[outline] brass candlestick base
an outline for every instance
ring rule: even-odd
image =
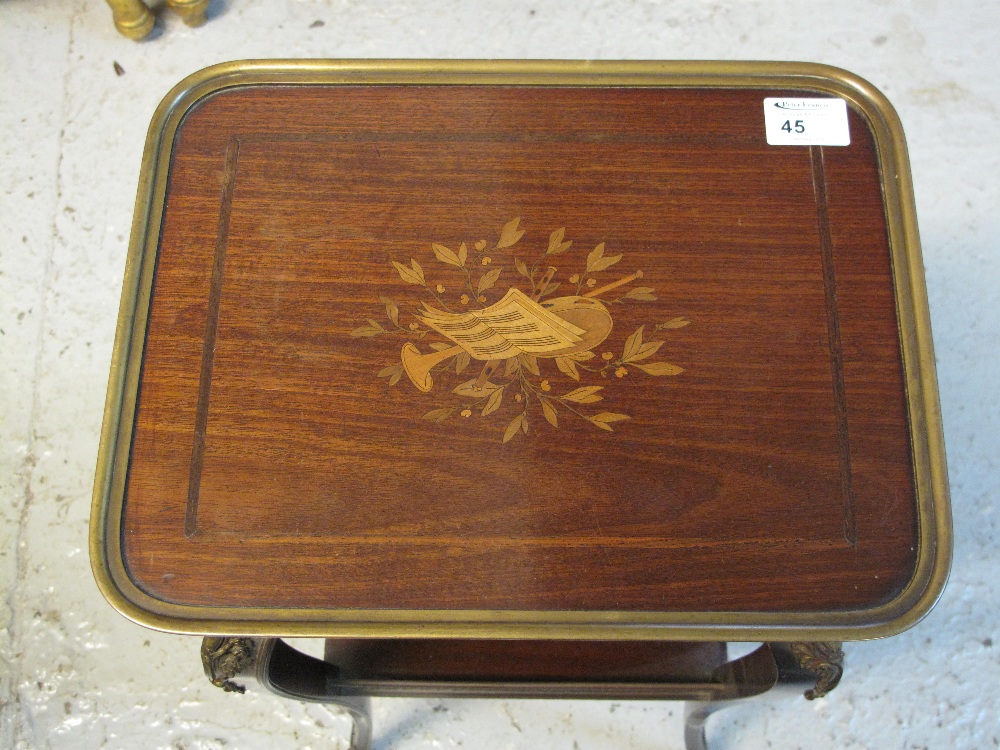
[[[137,41],[146,38],[154,27],[155,17],[150,8],[141,0],[106,0],[112,11],[115,26],[122,35]],[[209,0],[167,0],[166,5],[176,13],[188,27],[196,27],[206,23]]]
[[[116,29],[123,35],[134,40],[140,40],[144,38],[152,31],[156,18],[142,0],[106,0],[111,8]]]
[[[167,0],[167,5],[180,16],[183,22],[190,27],[196,27],[204,24],[207,19],[207,9],[209,4],[209,0]]]

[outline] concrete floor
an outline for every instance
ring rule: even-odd
[[[845,0],[837,3],[737,0],[515,0],[491,3],[469,0],[219,0],[206,27],[192,31],[166,16],[151,40],[136,44],[117,35],[101,0],[0,0],[0,541],[0,706],[0,748],[344,748],[348,722],[321,706],[297,705],[265,695],[232,696],[212,688],[200,673],[197,639],[155,633],[131,624],[106,605],[91,578],[86,542],[91,487],[132,208],[146,126],[160,97],[183,76],[217,61],[258,57],[415,57],[706,58],[811,60],[845,67],[875,82],[897,106],[909,138],[939,368],[954,509],[956,550],[952,579],[938,607],[918,626],[898,638],[848,646],[848,677],[830,697],[734,708],[712,720],[709,733],[715,748],[990,748],[1000,746],[998,596],[998,435],[1000,431],[1000,260],[997,209],[1000,6],[993,0]],[[465,748],[640,749],[681,747],[680,705],[651,703],[381,700],[375,702],[377,748]]]

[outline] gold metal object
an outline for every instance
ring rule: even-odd
[[[124,36],[137,41],[145,38],[153,29],[155,22],[155,17],[145,3],[140,0],[106,0],[112,11],[113,18],[116,29]]]
[[[201,656],[204,669],[212,684],[228,692],[245,693],[245,687],[234,683],[233,679],[246,670],[254,660],[256,649],[256,643],[253,638],[230,637],[205,637],[202,644]]]
[[[148,627],[174,632],[288,636],[576,638],[762,641],[851,640],[891,636],[912,626],[930,611],[943,590],[950,566],[952,538],[945,457],[929,316],[909,168],[902,127],[892,105],[869,82],[840,69],[816,64],[763,62],[522,61],[300,60],[231,62],[207,68],[182,81],[164,98],[150,125],[142,165],[97,467],[90,531],[90,553],[95,576],[104,595],[124,615]],[[869,121],[877,143],[891,254],[908,406],[916,499],[918,540],[913,578],[894,599],[873,608],[836,612],[600,612],[450,610],[384,611],[182,606],[150,597],[130,580],[123,559],[121,543],[125,480],[157,248],[173,140],[185,113],[207,97],[233,86],[266,85],[455,85],[717,87],[807,91],[840,96]]]
[[[183,22],[190,27],[196,27],[204,24],[207,19],[207,11],[209,4],[209,0],[166,0],[167,6],[180,16]]]
[[[817,676],[816,686],[805,691],[804,695],[806,699],[811,700],[825,696],[837,686],[843,674],[844,654],[841,648],[841,644],[836,642],[794,642],[789,644],[789,649],[801,668]]]

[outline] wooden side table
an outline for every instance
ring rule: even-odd
[[[928,318],[905,146],[897,117],[879,92],[851,74],[824,66],[773,63],[280,61],[222,64],[187,79],[166,97],[151,125],[140,185],[95,492],[91,556],[99,586],[120,612],[149,627],[204,636],[205,670],[216,685],[234,691],[249,677],[287,697],[340,703],[356,717],[355,747],[370,741],[367,696],[415,695],[658,698],[689,700],[687,747],[704,747],[704,720],[719,703],[791,685],[815,697],[833,688],[842,673],[841,641],[894,635],[926,615],[944,586],[950,559],[950,517]],[[328,638],[324,661],[297,654],[281,636]],[[757,652],[728,662],[724,641],[763,641]]]

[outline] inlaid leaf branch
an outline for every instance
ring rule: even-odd
[[[481,295],[486,291],[493,288],[503,269],[501,268],[494,268],[482,276],[479,281],[477,289],[478,294]]]
[[[642,362],[658,352],[665,342],[659,339],[648,341],[644,340],[645,325],[641,325],[625,340],[621,357],[616,358],[610,353],[604,353],[606,364],[597,371],[605,378],[611,370],[619,378],[625,377],[628,373],[628,367],[634,367],[649,375],[656,376],[676,375],[682,373],[684,368],[664,362]],[[681,327],[690,321],[681,323],[684,319],[679,318],[672,321],[674,327]],[[665,324],[656,326],[654,330],[660,330],[668,326]]]
[[[657,376],[677,375],[685,371],[681,367],[664,362],[654,362],[634,366],[649,375]]]
[[[432,250],[436,258],[443,263],[459,268],[464,268],[467,256],[467,250],[464,243],[463,243],[458,254],[443,245],[435,243],[432,246]]]
[[[569,249],[572,245],[572,241],[563,241],[565,234],[565,227],[556,230],[550,235],[548,248],[545,253],[547,256],[559,254]]]
[[[544,418],[554,427],[559,428],[557,411],[548,398],[542,398],[540,401]]]
[[[688,325],[692,322],[684,317],[677,317],[663,323],[656,324],[655,329],[656,331],[672,329],[678,329]]]
[[[556,365],[559,371],[564,373],[572,379],[576,381],[580,381],[580,373],[575,361],[568,357],[563,356],[554,358]]]
[[[504,443],[509,442],[521,429],[526,435],[528,430],[526,416],[524,412],[523,412],[514,417],[514,418],[509,424],[505,431],[502,441]]]
[[[486,404],[481,413],[481,416],[486,417],[499,409],[502,402],[505,387],[499,387],[489,397]]]
[[[443,422],[455,413],[457,407],[448,407],[446,408],[440,408],[429,411],[422,416],[422,419],[438,423]]]
[[[388,378],[388,385],[393,386],[397,383],[405,372],[404,367],[400,364],[395,364],[383,368],[376,376],[380,378]]]
[[[536,376],[540,376],[540,370],[537,357],[524,353],[520,353],[517,358],[520,366],[524,368],[528,372]]]
[[[628,361],[631,356],[637,353],[642,345],[642,338],[645,325],[639,327],[636,331],[627,338],[625,342],[622,357],[622,361]]]
[[[460,384],[453,389],[453,393],[469,398],[481,398],[490,395],[502,387],[489,381],[487,381],[481,385],[477,385],[476,379],[471,379]]]
[[[518,227],[520,220],[520,216],[508,222],[501,230],[501,237],[497,244],[497,249],[504,249],[512,246],[518,242],[524,234],[526,230],[519,230]]]
[[[612,411],[589,414],[589,406],[606,400],[606,385],[591,385],[585,381],[592,376],[624,378],[632,368],[652,376],[677,375],[684,369],[670,363],[653,361],[666,341],[654,334],[685,327],[691,322],[681,316],[653,325],[640,325],[621,343],[620,356],[606,350],[594,365],[595,352],[590,349],[568,353],[530,354],[522,350],[502,361],[473,359],[473,348],[423,322],[425,316],[415,313],[412,323],[396,301],[380,293],[388,325],[370,318],[349,333],[356,338],[373,338],[394,332],[414,338],[440,336],[421,351],[408,342],[401,356],[408,364],[392,363],[377,372],[391,387],[409,378],[419,391],[429,392],[440,377],[450,403],[441,403],[423,414],[421,419],[440,424],[454,416],[487,418],[505,414],[502,443],[510,442],[517,434],[528,435],[529,421],[539,414],[555,430],[574,416],[602,431],[614,431],[613,425],[631,419],[628,414]],[[611,331],[609,306],[629,301],[652,302],[659,300],[653,286],[628,286],[643,278],[642,270],[598,281],[598,275],[622,262],[624,254],[607,254],[604,242],[576,255],[579,263],[586,255],[583,271],[562,279],[552,261],[573,249],[573,241],[567,240],[565,226],[549,232],[546,245],[519,244],[526,235],[518,216],[504,224],[494,245],[481,238],[473,243],[454,239],[430,243],[428,257],[433,254],[434,264],[429,278],[417,257],[409,257],[409,264],[389,259],[404,284],[421,287],[434,298],[435,306],[459,318],[489,306],[486,293],[498,288],[504,276],[503,256],[512,261],[515,276],[511,284],[560,317],[562,310],[575,309],[574,296],[591,298],[587,309],[606,313]],[[577,288],[556,305],[539,301],[558,292],[567,282]],[[564,377],[574,387],[560,388],[557,381]],[[577,321],[574,317],[571,324],[598,331]],[[524,261],[527,252],[534,261]],[[617,288],[619,296],[610,298]]]
[[[392,261],[392,265],[396,268],[402,280],[407,283],[424,286],[426,284],[423,270],[419,263],[414,258],[410,258],[411,266],[408,267],[396,261]]]
[[[634,365],[639,369],[651,375],[676,375],[684,370],[680,367],[661,362],[643,364],[645,365],[635,364],[656,354],[665,342],[661,340],[644,342],[642,337],[645,326],[640,326],[632,336],[627,339],[620,363]]]
[[[529,271],[527,266],[524,261],[519,258],[520,257],[515,257],[514,260],[515,268],[519,274],[523,276],[530,281],[533,281],[532,275]]]
[[[618,413],[604,412],[594,415],[589,415],[579,410],[578,405],[591,404],[604,399],[597,391],[603,390],[603,386],[584,386],[573,390],[561,396],[554,397],[538,390],[529,383],[522,381],[539,401],[543,415],[547,422],[555,428],[559,428],[558,406],[603,430],[612,431],[610,424],[614,422],[629,419],[628,415]],[[547,381],[542,381],[542,391],[546,388]]]
[[[561,285],[561,282],[548,282],[541,290],[537,292],[539,300],[554,293],[558,290]]]
[[[625,299],[641,301],[656,301],[657,298],[652,287],[635,287],[617,299],[611,302],[619,302]]]
[[[608,431],[613,431],[610,424],[616,422],[631,419],[627,414],[604,412],[590,417],[590,422],[602,429]]]
[[[586,272],[589,274],[599,272],[607,269],[617,263],[623,258],[622,254],[611,256],[604,256],[605,247],[605,243],[602,242],[588,255],[587,260]]]
[[[569,277],[570,283],[576,284],[578,295],[585,286],[593,290],[597,283],[596,274],[606,270],[623,260],[624,254],[610,255],[605,255],[606,244],[602,241],[587,255],[585,267],[583,273],[575,273]],[[640,269],[629,279],[641,278],[643,274]],[[627,295],[623,295],[617,299],[610,301],[615,304],[626,298]],[[609,288],[615,288],[624,283],[620,281],[616,284],[612,284]],[[651,293],[652,288],[644,287],[648,289]]]
[[[383,294],[379,294],[378,300],[385,306],[386,315],[395,331],[387,330],[381,323],[373,319],[366,319],[366,324],[353,329],[349,335],[355,338],[364,338],[393,333],[401,333],[407,336],[414,336],[422,339],[429,331],[414,320],[407,328],[400,323],[400,308],[395,302]]]
[[[644,343],[639,347],[638,351],[626,360],[626,362],[633,363],[646,359],[654,355],[665,342],[657,340]]]
[[[385,295],[380,294],[379,299],[385,306],[387,316],[392,323],[399,328],[399,308],[397,304]]]
[[[565,401],[582,404],[594,403],[603,400],[603,396],[597,394],[597,392],[603,389],[603,386],[584,386],[567,393],[560,397],[560,400]]]
[[[388,331],[379,323],[373,319],[368,318],[366,325],[361,326],[354,329],[350,332],[350,337],[359,338],[372,337],[388,333]]]

